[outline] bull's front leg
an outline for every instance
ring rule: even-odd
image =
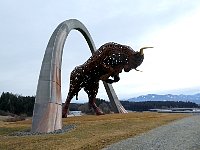
[[[96,113],[96,115],[104,115],[104,114],[101,109],[98,108],[95,102],[96,100],[96,96],[98,91],[99,85],[99,81],[95,81],[91,82],[93,84],[91,85],[92,84],[87,84],[84,89],[84,91],[88,94],[89,102],[89,106],[93,108]]]
[[[115,82],[118,82],[120,79],[119,74],[113,76],[114,79],[112,80],[113,79],[108,79],[104,82],[111,84]]]
[[[96,100],[96,98],[89,98],[89,106],[93,108],[97,116],[98,115],[104,115],[103,111],[99,108],[97,106],[95,102]]]
[[[118,82],[120,79],[119,74],[115,75],[114,74],[114,78],[113,82]]]

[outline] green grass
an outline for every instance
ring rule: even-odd
[[[77,150],[82,149],[89,150],[100,149],[104,147],[109,144],[146,132],[151,129],[178,119],[188,116],[183,114],[177,114],[145,113],[129,113],[127,114],[114,114],[99,116],[94,116],[90,115],[78,117],[74,117],[63,119],[63,124],[75,124],[76,128],[67,133],[54,135],[42,135],[15,137],[17,136],[10,136],[8,135],[15,131],[20,131],[30,129],[31,125],[31,120],[21,121],[12,123],[10,122],[4,122],[0,121],[0,149],[14,149],[18,150],[25,149],[38,149],[36,150],[45,149],[56,149]]]

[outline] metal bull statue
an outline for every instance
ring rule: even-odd
[[[88,95],[90,108],[91,106],[95,111],[97,115],[103,115],[103,112],[96,106],[95,101],[99,86],[99,80],[101,80],[111,84],[120,80],[119,73],[121,73],[123,69],[125,72],[129,72],[130,70],[134,69],[138,72],[137,68],[143,61],[144,57],[143,50],[147,48],[154,48],[152,47],[145,47],[141,48],[139,52],[135,52],[131,47],[111,42],[112,43],[107,43],[103,45],[96,51],[93,54],[85,63],[81,65],[76,67],[71,73],[70,80],[70,85],[68,95],[65,103],[62,110],[62,115],[63,117],[67,117],[67,113],[71,99],[72,99],[75,95],[77,100],[78,98],[78,93],[83,87],[85,91]],[[111,76],[114,79],[110,79]]]

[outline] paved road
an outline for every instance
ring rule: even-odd
[[[108,147],[103,149],[104,150],[200,150],[200,115],[195,115],[190,117],[179,120],[171,123],[172,124],[162,126],[152,130],[139,136],[138,136],[124,140],[109,146]]]

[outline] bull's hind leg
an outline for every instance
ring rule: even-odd
[[[81,89],[80,84],[76,83],[72,84],[70,84],[70,87],[67,98],[64,105],[63,104],[62,113],[62,117],[65,118],[67,117],[69,106],[72,99],[76,94],[76,99],[78,99],[78,93]]]
[[[76,100],[78,97],[77,98],[78,94],[78,93],[81,89],[81,87],[77,84],[74,85],[70,84],[70,88],[65,104],[63,105],[62,112],[62,117],[65,118],[67,117],[69,106],[72,99],[76,94]]]
[[[71,73],[70,78],[70,85],[68,94],[65,104],[63,105],[62,112],[62,117],[65,118],[67,117],[69,106],[70,103],[72,98],[76,95],[76,99],[77,99],[78,93],[81,89],[81,81],[82,81],[80,77],[80,73],[79,73],[81,68],[80,67],[76,67]]]
[[[98,90],[99,86],[99,82],[95,82],[91,85],[89,85],[84,88],[85,92],[88,94],[89,102],[89,106],[93,108],[97,116],[98,115],[104,115],[104,114],[100,108],[98,108],[95,102],[96,101],[96,97]]]
[[[75,95],[69,92],[66,100],[63,106],[62,111],[62,116],[63,118],[67,118],[68,111],[70,102],[71,102],[71,100],[74,96]]]

